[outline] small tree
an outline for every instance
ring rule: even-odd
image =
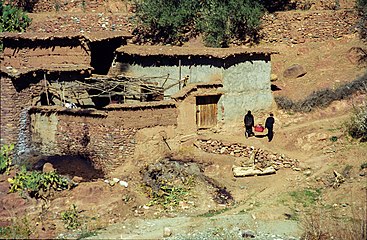
[[[243,40],[247,39],[256,40],[260,24],[260,19],[262,15],[263,9],[258,1],[244,0],[201,0],[197,1],[187,0],[134,0],[136,13],[136,19],[137,27],[134,32],[137,37],[137,41],[144,43],[146,39],[154,43],[171,43],[179,45],[186,41],[191,37],[199,33],[203,34],[205,45],[213,47],[227,47],[231,41],[236,39]]]
[[[183,0],[179,1],[173,0],[134,0],[134,4],[135,6],[137,27],[134,32],[143,43],[146,39],[156,42],[180,44],[183,41],[187,40],[186,37],[192,31],[195,24],[194,21],[200,5],[200,1]]]
[[[360,141],[365,142],[367,142],[367,103],[364,104],[364,105],[358,108],[355,108],[354,112],[348,124],[347,125],[349,135],[353,137],[354,138],[360,139]]]

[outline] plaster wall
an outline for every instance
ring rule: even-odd
[[[156,58],[148,57],[129,56],[125,58],[121,57],[115,68],[120,70],[128,75],[137,77],[144,76],[161,77],[152,79],[162,85],[165,80],[165,76],[169,73],[169,78],[165,84],[164,87],[177,83],[181,72],[181,78],[189,74],[189,83],[196,83],[209,82],[217,80],[223,82],[223,94],[218,103],[218,122],[226,123],[235,121],[239,121],[247,110],[255,111],[261,111],[269,109],[272,105],[273,99],[270,80],[271,68],[270,56],[266,55],[256,55],[252,56],[246,55],[227,57],[226,59],[205,57],[200,58],[182,59],[180,68],[178,63],[179,59],[170,57],[165,58],[161,56]],[[181,103],[180,112],[186,108],[187,113],[180,115],[185,115],[189,119],[196,116],[185,103]],[[164,92],[167,98],[179,91],[179,86],[175,85]]]
[[[262,111],[270,108],[273,100],[270,81],[271,67],[270,61],[256,60],[254,61],[248,61],[236,64],[226,69],[223,74],[223,91],[224,93],[219,102],[218,106],[224,109],[224,112],[218,110],[219,115],[218,120],[223,119],[226,121],[237,121],[243,117],[244,113],[249,110],[254,111]]]
[[[142,76],[161,77],[159,78],[154,78],[153,82],[154,81],[158,82],[158,86],[162,86],[164,82],[164,88],[174,85],[170,88],[165,91],[165,96],[171,96],[179,91],[179,84],[175,85],[181,79],[187,75],[189,76],[188,83],[209,82],[209,81],[220,80],[222,79],[223,71],[224,69],[221,67],[216,67],[209,65],[181,65],[181,78],[180,75],[180,68],[178,65],[172,66],[152,66],[146,67],[136,64],[120,64],[125,66],[118,67],[128,69],[126,73],[130,76],[140,77]],[[165,80],[169,73],[169,79],[165,82]]]
[[[37,143],[38,147],[41,152],[48,152],[52,151],[57,148],[56,134],[58,125],[58,118],[55,114],[47,115],[42,114],[38,113],[34,113],[31,118],[32,134],[32,142]]]
[[[177,134],[180,135],[184,135],[194,133],[197,131],[196,120],[196,100],[195,96],[191,95],[189,95],[184,101],[180,102],[178,110],[179,111],[178,116],[177,123],[178,121],[177,128]]]

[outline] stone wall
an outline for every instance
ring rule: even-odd
[[[121,0],[40,0],[36,1],[32,0],[24,1],[16,0],[12,0],[17,6],[23,7],[26,11],[31,12],[37,13],[44,12],[75,12],[96,11],[100,11],[127,10],[128,5],[127,1]],[[9,3],[9,0],[5,1]]]
[[[17,143],[20,126],[20,115],[22,111],[32,105],[32,95],[36,94],[41,92],[43,87],[39,82],[30,84],[28,88],[17,90],[14,85],[11,78],[1,74],[1,79],[0,104],[1,108],[0,117],[1,126],[0,133],[1,139],[0,143],[3,144]]]
[[[32,134],[33,149],[45,155],[81,155],[90,159],[98,167],[107,172],[122,164],[124,160],[134,155],[137,142],[136,135],[140,129],[158,127],[173,128],[177,126],[177,110],[175,106],[171,105],[164,106],[153,106],[149,108],[135,109],[124,109],[104,111],[86,111],[79,116],[78,110],[67,111],[62,109],[53,112],[49,112],[44,108],[36,108],[31,110]],[[157,134],[154,130],[151,134]]]
[[[263,37],[263,41],[273,43],[281,43],[294,44],[306,42],[319,42],[331,39],[337,39],[344,36],[352,34],[357,32],[356,28],[358,19],[357,11],[353,10],[338,10],[336,11],[306,11],[278,12],[271,14],[266,14],[263,18],[261,34]]]

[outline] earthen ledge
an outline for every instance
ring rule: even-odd
[[[90,109],[77,109],[79,108],[73,109],[67,108],[60,106],[34,106],[29,109],[29,113],[39,113],[49,115],[51,114],[66,115],[83,116],[100,117],[104,118],[108,116],[108,113],[105,112],[100,110]]]
[[[152,109],[171,108],[177,108],[175,101],[169,100],[161,100],[163,101],[149,102],[139,102],[131,104],[132,103],[116,104],[110,104],[105,107],[104,108],[104,109],[109,110],[137,110]]]

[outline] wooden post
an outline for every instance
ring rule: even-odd
[[[127,86],[123,85],[123,103],[127,102],[126,101],[126,87]]]
[[[162,89],[163,88],[168,79],[170,74],[167,74],[167,78],[165,80],[162,85]]]
[[[61,84],[62,88],[62,101],[64,107],[65,105],[65,82],[62,82],[62,86]]]
[[[45,91],[47,102],[48,107],[50,105],[48,93],[48,89],[46,77],[46,75],[44,72],[44,79]]]
[[[181,79],[181,58],[179,61],[179,90],[181,90],[181,81],[180,83]]]

